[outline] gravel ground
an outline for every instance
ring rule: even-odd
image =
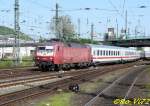
[[[96,92],[98,92],[98,89],[99,91],[101,86],[101,90],[102,89],[110,83],[112,83],[108,81],[114,80],[119,76],[127,72],[129,70],[122,69],[120,70],[118,70],[114,72],[111,72],[107,74],[101,75],[101,76],[90,81],[82,84],[80,85],[81,91],[78,93],[73,93],[73,96],[71,98],[71,102],[70,106],[83,106],[82,104],[86,102],[87,102],[87,100],[91,98],[91,94],[92,95],[95,96]],[[18,103],[18,106],[37,106],[37,105],[40,101],[44,101],[48,99],[46,98],[53,97],[53,95],[51,94],[46,94],[48,95],[44,95],[33,100],[23,101],[20,103]],[[56,93],[62,92],[61,91],[61,90],[57,92]],[[86,86],[90,86],[90,88],[88,87]],[[130,69],[129,67],[128,69]],[[70,93],[72,93],[71,91]],[[25,105],[22,105],[23,104]]]
[[[124,69],[116,70],[115,72],[111,72],[107,74],[105,74],[92,80],[82,84],[80,84],[80,92],[76,93],[75,92],[71,98],[71,102],[70,106],[82,106],[92,98],[99,92],[103,90],[105,87],[109,85],[115,80],[119,77],[126,74],[127,73],[134,69],[139,68],[136,66],[132,67],[131,67]],[[136,85],[134,86],[133,91],[129,96],[129,99],[134,97],[146,98],[150,97],[150,76],[150,68],[148,68],[140,77],[137,81]],[[123,95],[124,97],[124,93],[121,94],[120,92],[118,95],[117,91],[122,91],[126,92],[128,90],[124,89],[130,84],[128,83],[120,83],[118,88],[114,87],[114,89],[101,96],[98,100],[93,106],[117,106],[113,104],[112,105],[112,100],[113,100],[119,97],[122,98]],[[23,105],[17,105],[20,106],[37,106],[36,104],[41,101],[45,100],[48,96],[52,97],[54,96],[50,94],[46,94],[48,95],[45,95],[35,99],[36,100],[23,101],[25,102],[19,104],[25,104]],[[125,82],[130,79],[127,78],[126,80],[125,78],[123,82]],[[131,76],[131,80],[132,78],[133,73]],[[137,106],[141,106],[143,105],[139,105]],[[60,90],[59,92],[61,92]],[[45,104],[44,106],[46,106]]]
[[[94,80],[87,83],[94,83],[96,84],[97,85],[97,89],[93,89],[90,91],[82,91],[74,96],[72,100],[73,102],[73,106],[85,106],[83,105],[97,94],[98,90],[100,91],[111,83],[118,77],[128,72],[126,71],[132,71],[132,70],[134,71],[130,73],[129,76],[126,77],[122,79],[120,83],[116,84],[116,86],[114,86],[106,92],[101,95],[93,106],[117,106],[119,105],[114,105],[114,100],[119,99],[123,99],[135,77],[137,76],[140,70],[140,69],[144,68],[143,66],[137,67],[136,66],[131,68],[125,69],[124,69],[121,71],[119,70],[112,74],[113,73],[110,73]],[[150,76],[150,68],[147,68],[146,71],[143,72],[143,74],[141,74],[132,90],[131,91],[130,95],[128,96],[126,100],[131,100],[133,104],[134,99],[141,98],[139,99],[146,98],[150,97]],[[98,80],[103,79],[100,83],[100,84],[95,83],[95,82],[100,81]],[[141,104],[140,106],[142,106]],[[88,84],[87,85],[88,87]],[[82,88],[82,85],[81,86]],[[137,103],[136,104],[137,106]]]
[[[133,68],[128,68],[124,69],[118,70],[117,71],[106,74],[95,79],[90,82],[84,83],[86,84],[81,84],[81,91],[75,95],[72,99],[73,102],[73,106],[85,106],[83,105],[87,102],[92,98],[100,91],[101,91],[107,86],[113,82],[114,80],[123,75],[132,69]]]

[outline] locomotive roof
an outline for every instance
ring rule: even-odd
[[[39,45],[37,46],[51,46],[57,44],[62,44],[67,47],[71,47],[80,48],[85,48],[90,47],[88,45],[78,44],[80,43],[67,42],[53,41],[49,42],[46,42],[42,43]]]

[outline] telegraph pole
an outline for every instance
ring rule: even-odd
[[[60,35],[59,31],[58,30],[59,18],[58,13],[59,9],[58,11],[59,6],[57,2],[56,5],[56,9],[55,13],[56,11],[55,15],[55,19],[56,17],[55,22],[55,28],[56,36],[59,40],[61,38]]]
[[[20,62],[19,56],[20,52],[20,47],[19,38],[20,40],[19,34],[20,30],[19,23],[19,0],[15,0],[15,4],[14,11],[15,15],[14,16],[14,21],[15,35],[15,41],[13,53],[15,60],[15,66],[17,66]]]
[[[92,22],[91,27],[91,40],[93,43],[94,31],[94,24]]]
[[[78,39],[80,36],[80,17],[78,20]]]
[[[116,39],[119,38],[118,33],[118,20],[116,18],[116,26],[117,28],[116,29],[117,31],[116,36],[117,34]]]
[[[127,11],[126,9],[125,16],[125,35],[127,39],[127,29],[128,25],[127,27],[128,21],[128,16]]]

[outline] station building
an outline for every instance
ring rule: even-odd
[[[0,35],[0,59],[5,58],[11,58],[15,57],[12,55],[14,55],[15,43],[15,39],[13,38],[4,37],[3,35]],[[31,41],[19,40],[20,45],[19,49],[20,47],[20,58],[30,56],[32,56],[35,50],[35,43],[36,43],[35,41]]]

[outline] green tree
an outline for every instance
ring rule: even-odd
[[[74,26],[72,22],[70,17],[67,15],[63,16],[59,16],[58,19],[57,24],[58,22],[57,26],[57,30],[58,34],[60,34],[61,38],[68,39],[76,37],[75,36],[75,31]],[[50,27],[53,32],[55,32],[56,30],[56,25],[55,21],[56,23],[56,18],[54,17],[51,22],[51,27]]]

